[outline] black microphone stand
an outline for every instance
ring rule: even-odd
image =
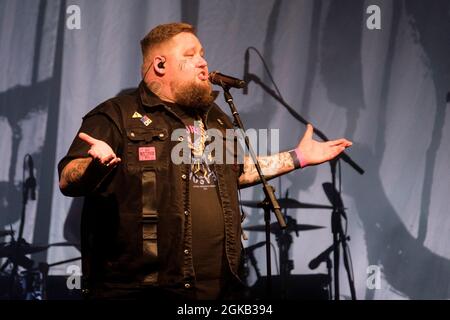
[[[288,298],[288,283],[291,272],[294,268],[294,260],[289,259],[289,255],[290,247],[293,242],[293,238],[290,233],[295,230],[296,224],[296,220],[290,216],[286,215],[287,224],[287,228],[276,233],[276,239],[278,244],[279,250],[280,271],[281,293],[280,295],[282,300]],[[298,231],[295,231],[297,236],[298,236]]]
[[[341,214],[339,210],[336,205],[336,197],[333,193],[334,197],[332,202],[333,208],[331,218],[331,226],[333,237],[334,251],[333,249],[334,271],[334,300],[340,300],[339,275],[340,263],[339,265],[340,257],[339,243],[342,232]],[[332,180],[332,185],[334,189],[336,182],[336,167],[337,161],[333,159],[330,163],[331,172]]]
[[[333,263],[330,258],[330,254],[336,252],[339,248],[339,244],[345,241],[349,241],[350,237],[345,235],[341,238],[339,238],[337,242],[335,242],[317,256],[317,257],[310,261],[309,268],[313,270],[317,268],[322,262],[326,261],[327,272],[328,278],[328,285],[329,299],[332,300],[332,281],[331,283],[332,275],[332,271],[331,273]],[[339,293],[339,286],[334,281],[335,287]],[[348,282],[352,283],[351,288],[353,287],[353,292],[354,294],[354,286],[353,281],[350,282],[350,278]],[[346,268],[350,266],[347,263]],[[348,268],[347,270],[348,274],[350,275]],[[339,298],[336,299],[336,295],[335,297],[336,300],[339,300]],[[356,296],[355,298],[354,300],[356,300]]]
[[[12,244],[14,245],[12,257],[12,267],[11,271],[10,280],[9,295],[10,299],[15,299],[17,293],[15,289],[15,284],[17,276],[19,266],[18,262],[22,254],[21,247],[25,242],[23,239],[23,234],[25,222],[25,218],[26,208],[30,194],[32,200],[36,200],[35,199],[34,191],[36,186],[36,181],[32,173],[31,173],[29,178],[23,180],[22,191],[22,208],[19,229],[19,233],[16,241],[12,235]],[[24,158],[24,163],[23,168],[25,173],[25,162],[28,163],[30,172],[34,168],[29,164],[33,162],[30,154],[26,154]],[[25,257],[28,264],[35,263],[32,261]],[[25,160],[28,156],[29,161],[27,162]]]
[[[352,300],[356,300],[356,293],[348,256],[348,247],[347,242],[349,239],[344,232],[342,226],[342,218],[347,219],[344,209],[343,201],[335,186],[336,184],[336,166],[338,159],[333,159],[330,163],[332,175],[332,183],[324,183],[323,187],[333,206],[331,218],[331,225],[333,237],[333,249],[334,271],[334,300],[340,300],[339,277],[340,244],[342,247],[344,266],[347,274]]]
[[[260,179],[260,183],[262,183],[265,196],[263,203],[265,224],[266,246],[266,256],[267,278],[266,286],[267,294],[267,298],[270,298],[272,294],[271,262],[270,241],[270,211],[273,211],[279,224],[281,229],[285,229],[287,226],[274,193],[274,188],[268,184],[260,166],[259,162],[247,136],[246,136],[244,127],[234,103],[233,98],[229,91],[230,87],[224,84],[221,85],[224,91],[224,97],[230,108],[234,119],[234,123],[238,128],[244,139],[245,143],[258,173]]]
[[[261,279],[261,274],[259,268],[257,264],[257,261],[253,252],[255,250],[250,250],[249,251],[247,247],[247,254],[253,267],[254,268],[257,280]]]

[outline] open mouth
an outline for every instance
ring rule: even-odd
[[[198,78],[203,81],[204,81],[208,80],[209,77],[207,72],[205,71],[203,71],[198,74]]]

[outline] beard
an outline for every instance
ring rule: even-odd
[[[180,83],[173,81],[170,85],[175,98],[175,102],[180,105],[186,107],[205,111],[213,103],[214,99],[212,94],[212,90],[210,85],[203,85],[195,82],[195,81],[184,83]]]

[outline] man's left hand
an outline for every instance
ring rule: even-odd
[[[297,147],[297,150],[300,151],[302,166],[312,165],[316,165],[333,159],[341,153],[348,147],[352,146],[352,142],[344,138],[331,141],[324,142],[320,142],[313,139],[313,126],[308,123],[306,131],[300,142]]]

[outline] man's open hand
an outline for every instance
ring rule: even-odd
[[[95,161],[99,163],[108,167],[113,167],[120,163],[121,159],[117,157],[112,149],[108,144],[101,140],[96,139],[81,131],[78,136],[78,137],[85,142],[90,146],[88,153],[93,159]]]
[[[313,139],[313,127],[311,124],[307,124],[307,129],[299,144],[297,148],[300,152],[304,165],[316,165],[333,159],[346,149],[346,148],[351,146],[352,142],[344,138],[331,141],[324,142],[320,142]]]

